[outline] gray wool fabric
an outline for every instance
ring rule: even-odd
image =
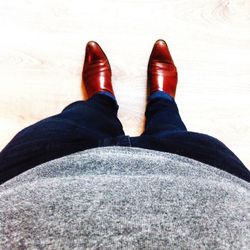
[[[130,147],[109,146],[109,147],[95,148],[72,154],[40,165],[0,185],[0,249],[153,249],[249,249],[250,243],[250,184],[243,180],[228,173],[210,166],[188,158],[169,153]]]

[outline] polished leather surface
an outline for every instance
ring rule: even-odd
[[[111,77],[112,73],[111,72],[111,68],[108,60],[105,54],[99,45],[99,44],[94,41],[91,41],[87,43],[86,48],[84,64],[83,68],[82,77],[83,83],[86,89],[88,97],[92,96],[98,92],[104,91],[108,91],[114,95],[114,92],[112,86]]]
[[[151,94],[156,91],[161,90],[159,91],[164,91],[166,92],[173,97],[175,97],[176,89],[177,82],[178,78],[176,66],[175,66],[169,50],[167,45],[165,41],[161,39],[159,39],[155,43],[151,53],[148,65],[148,78],[147,78],[149,89],[149,94]]]

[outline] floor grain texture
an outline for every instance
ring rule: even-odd
[[[126,133],[132,136],[138,135],[143,131],[146,96],[146,71],[148,59],[154,42],[159,38],[166,39],[179,73],[179,79],[176,99],[181,115],[189,130],[209,134],[221,140],[236,153],[243,162],[250,168],[250,28],[250,1],[245,0],[132,0],[122,1],[108,0],[94,0],[90,1],[74,0],[45,0],[41,1],[29,0],[0,0],[0,28],[1,32],[0,51],[0,150],[21,129],[41,119],[59,112],[71,102],[82,99],[81,88],[81,73],[86,43],[90,40],[95,40],[101,45],[108,57],[112,68],[114,89],[120,106],[119,115]]]

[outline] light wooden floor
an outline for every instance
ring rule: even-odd
[[[102,46],[110,61],[113,72],[113,84],[120,106],[119,115],[126,133],[132,136],[141,134],[143,126],[146,92],[146,67],[153,44],[160,37],[167,41],[179,73],[178,89],[176,98],[181,115],[189,130],[210,134],[221,140],[235,152],[250,169],[250,1],[246,0],[177,0],[129,0],[125,1],[107,0],[93,0],[89,1],[79,0],[7,0],[0,0],[0,144],[0,149],[21,129],[41,119],[59,112],[69,103],[82,98],[80,89],[82,64],[86,43],[90,40],[96,40]]]

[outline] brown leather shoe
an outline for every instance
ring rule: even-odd
[[[89,41],[86,46],[85,58],[84,63],[82,74],[82,77],[83,83],[86,89],[88,97],[89,98],[98,92],[107,91],[114,95],[114,92],[112,86],[111,77],[112,73],[111,72],[111,68],[108,60],[105,54],[97,42],[93,41]]]
[[[152,50],[148,64],[148,76],[147,80],[149,89],[149,93],[150,95],[154,92],[160,90],[160,91],[164,91],[170,95],[174,98],[175,96],[178,76],[177,75],[177,70],[175,66],[167,45],[165,41],[161,39],[160,39],[156,41]]]

